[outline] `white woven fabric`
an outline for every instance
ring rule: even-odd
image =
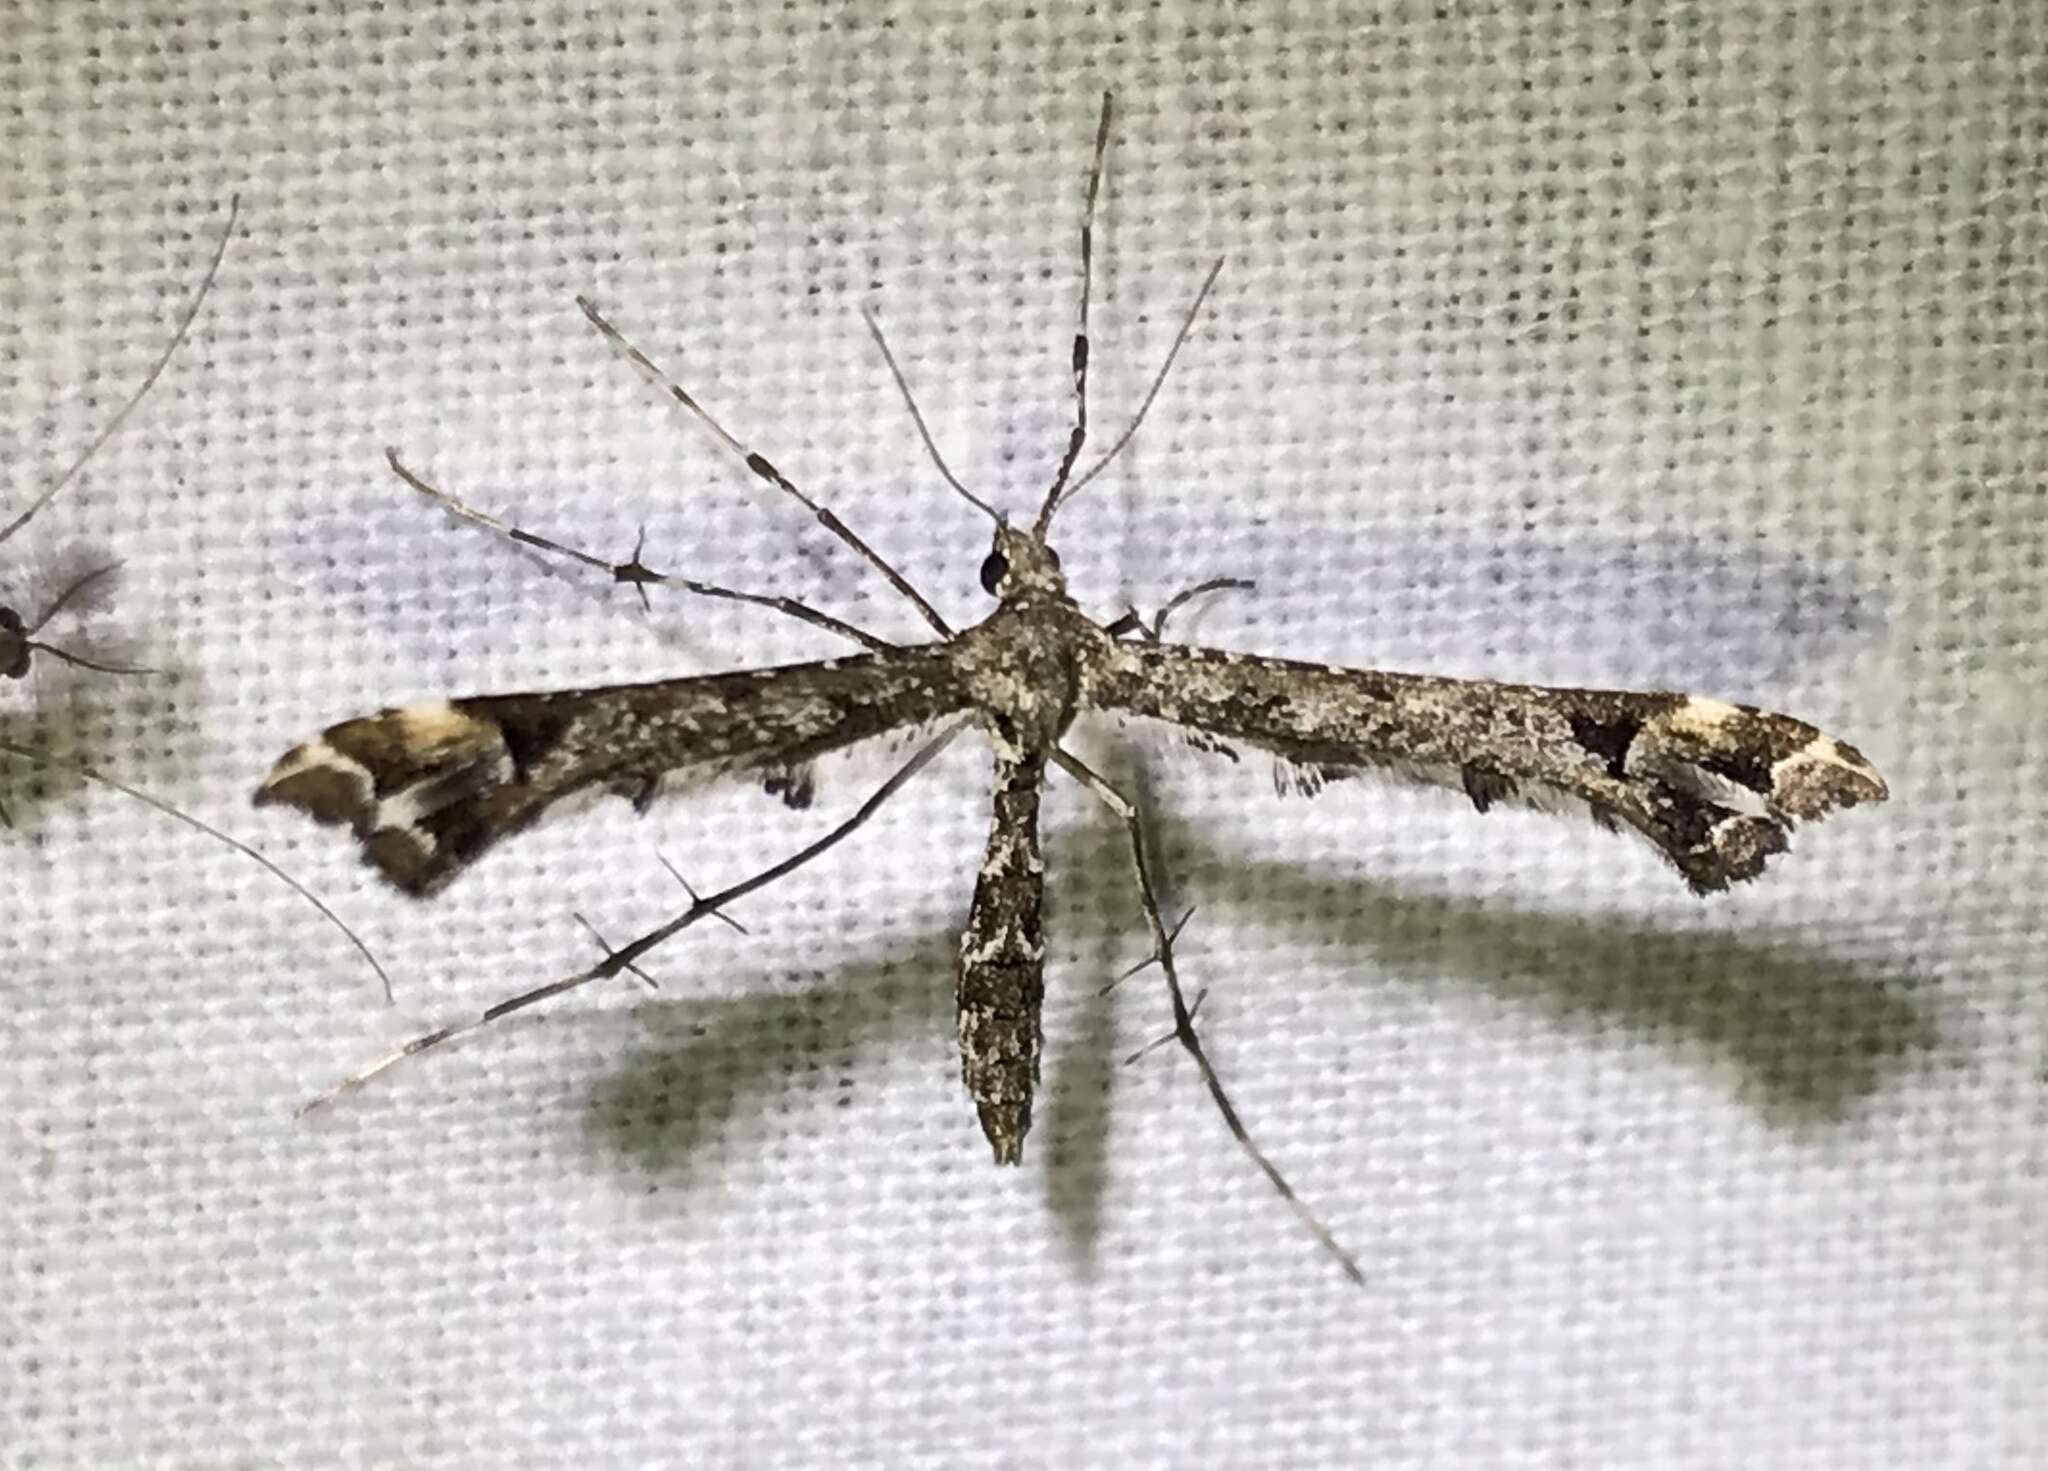
[[[115,683],[49,668],[1,693],[6,736],[95,764],[261,846],[342,911],[397,977],[395,1013],[346,942],[245,859],[111,792],[10,773],[0,871],[0,1459],[13,1466],[2033,1466],[2048,1442],[2048,985],[2043,985],[2048,406],[2047,44],[2035,5],[1780,4],[1325,7],[746,6],[33,6],[10,17],[0,392],[10,515],[94,432],[157,352],[239,191],[243,224],[191,339],[120,438],[0,556],[15,588],[74,541],[126,560],[107,628],[168,677]],[[400,1036],[590,961],[579,912],[617,941],[678,905],[655,850],[710,887],[786,854],[860,800],[859,777],[803,817],[737,790],[636,818],[614,802],[522,838],[429,906],[372,883],[344,836],[246,802],[274,756],[332,720],[419,696],[598,683],[828,654],[829,638],[772,616],[658,595],[654,614],[454,522],[393,480],[383,447],[480,505],[617,556],[645,522],[649,563],[806,598],[897,637],[920,627],[883,584],[652,395],[580,320],[580,291],[961,621],[979,617],[984,525],[933,473],[857,314],[874,305],[954,467],[1006,507],[1033,505],[1062,445],[1081,186],[1101,88],[1119,97],[1095,297],[1095,419],[1104,442],[1133,412],[1209,259],[1229,261],[1202,324],[1135,444],[1058,528],[1076,592],[1105,616],[1219,574],[1258,580],[1181,626],[1209,642],[1340,662],[1551,682],[1688,688],[1799,713],[1858,744],[1891,779],[1893,800],[1807,831],[1760,885],[1701,903],[1635,844],[1423,795],[1342,787],[1309,804],[1210,762],[1157,761],[1146,777],[1212,1048],[1254,1130],[1368,1272],[1348,1287],[1234,1147],[1184,1059],[1119,1060],[1165,1025],[1155,974],[1094,997],[1147,949],[1114,828],[1069,785],[1047,801],[1053,905],[1046,1079],[1024,1168],[994,1170],[956,1078],[949,965],[985,823],[984,757],[962,746],[843,849],[656,957],[663,995],[605,987],[412,1066],[315,1123],[293,1106]]]

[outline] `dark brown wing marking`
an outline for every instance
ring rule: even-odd
[[[1464,792],[1480,812],[1500,801],[1540,807],[1577,806],[1608,826],[1619,821],[1647,838],[1700,893],[1757,876],[1771,856],[1786,849],[1790,827],[1841,807],[1886,799],[1886,785],[1859,752],[1792,717],[1684,694],[1548,688],[1329,667],[1176,645],[1118,642],[1092,660],[1082,698],[1090,706],[1172,722],[1210,736],[1264,748],[1320,781],[1373,769]]]
[[[535,821],[549,806],[577,792],[597,788],[646,804],[665,779],[753,772],[786,798],[809,788],[801,774],[812,760],[869,738],[955,714],[967,700],[941,645],[790,666],[595,689],[472,698],[402,707],[337,725],[285,754],[260,786],[256,801],[296,806],[322,821],[350,823],[371,862],[400,888],[422,895],[443,886],[495,842]]]

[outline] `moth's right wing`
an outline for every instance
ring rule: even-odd
[[[1859,751],[1792,717],[1688,694],[1554,688],[1329,667],[1200,648],[1134,641],[1116,641],[1092,663],[1081,695],[1089,707],[1170,722],[1226,754],[1238,743],[1278,755],[1300,790],[1315,791],[1324,781],[1374,771],[1463,792],[1481,812],[1496,803],[1579,809],[1609,828],[1625,825],[1649,841],[1701,893],[1760,874],[1769,858],[1785,849],[1793,823],[1887,796],[1885,784]]]
[[[812,663],[606,688],[471,698],[401,707],[337,725],[286,753],[262,783],[255,801],[295,806],[324,822],[348,822],[361,840],[366,858],[398,887],[419,895],[441,888],[495,842],[536,821],[550,806],[580,791],[607,791],[646,805],[665,781],[750,773],[795,806],[808,802],[811,762],[867,739],[936,721],[964,710],[969,702],[942,644]]]

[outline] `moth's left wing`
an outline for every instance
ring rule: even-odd
[[[1625,823],[1655,846],[1698,892],[1711,892],[1756,876],[1786,845],[1793,823],[1889,795],[1882,779],[1857,750],[1792,717],[1686,694],[1553,688],[1337,668],[1178,645],[1119,641],[1090,662],[1081,700],[1095,708],[1170,722],[1209,739],[1263,749],[1287,762],[1306,791],[1325,781],[1373,770],[1463,792],[1481,812],[1498,801],[1545,808],[1578,807],[1609,828]]]
[[[296,806],[322,821],[349,823],[362,841],[365,857],[397,886],[422,895],[443,886],[497,841],[525,827],[566,797],[592,790],[621,794],[644,806],[666,781],[746,773],[797,806],[808,800],[810,763],[858,742],[945,718],[969,703],[944,645],[932,645],[797,665],[593,689],[469,698],[402,707],[342,723],[286,753],[258,789],[256,801]]]

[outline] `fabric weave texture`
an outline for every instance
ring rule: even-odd
[[[108,790],[9,763],[0,846],[0,1462],[12,1466],[2038,1466],[2048,1438],[2048,999],[2038,941],[2048,918],[2048,263],[2048,21],[2026,4],[1123,6],[601,4],[29,7],[9,23],[0,392],[10,515],[94,433],[157,353],[239,194],[242,224],[190,339],[121,435],[0,557],[0,602],[24,607],[79,547],[124,563],[117,596],[73,632],[165,672],[119,682],[47,664],[0,695],[0,738],[92,765],[255,843],[335,906],[395,975],[396,1009],[342,938],[247,860]],[[706,890],[782,858],[852,809],[887,768],[833,771],[807,814],[737,788],[633,813],[611,800],[523,836],[428,905],[378,887],[342,835],[247,800],[275,756],[329,722],[413,699],[632,680],[833,655],[830,636],[760,611],[607,587],[450,518],[393,479],[384,449],[476,506],[579,545],[719,583],[797,596],[894,639],[924,636],[909,606],[612,355],[574,307],[582,293],[744,440],[844,517],[958,623],[981,617],[986,524],[939,481],[859,316],[873,308],[953,469],[1013,515],[1034,508],[1065,440],[1082,187],[1102,88],[1118,103],[1096,239],[1091,442],[1105,447],[1135,411],[1210,260],[1227,260],[1215,294],[1139,435],[1057,526],[1069,583],[1105,619],[1212,576],[1256,581],[1180,615],[1182,638],[1333,663],[1575,685],[1686,689],[1799,714],[1864,750],[1893,798],[1804,830],[1763,882],[1701,902],[1639,845],[1595,831],[1360,782],[1283,800],[1266,772],[1091,729],[1079,747],[1145,795],[1210,1045],[1252,1130],[1367,1271],[1349,1287],[1237,1151],[1183,1057],[1122,1061],[1168,1023],[1155,972],[1097,991],[1147,952],[1116,827],[1071,783],[1048,788],[1047,1068],[1022,1169],[996,1170],[957,1079],[951,966],[987,824],[987,751],[963,742],[840,850],[653,957],[660,993],[615,982],[408,1066],[318,1119],[293,1108],[401,1038],[592,958],[686,903],[657,853]]]

